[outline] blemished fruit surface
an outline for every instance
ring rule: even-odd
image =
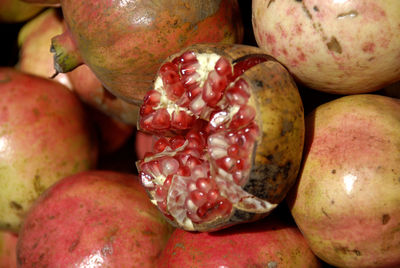
[[[40,197],[29,212],[19,235],[17,246],[17,258],[19,267],[63,267],[67,265],[71,267],[134,267],[153,268],[172,231],[171,227],[161,216],[157,210],[149,201],[146,193],[134,175],[109,171],[89,171],[73,175],[65,178],[50,188]]]
[[[293,75],[302,83],[314,89],[337,94],[346,94],[365,93],[375,91],[389,84],[400,80],[400,1],[396,0],[321,0],[310,0],[298,1],[288,0],[276,1],[256,0],[252,2],[253,28],[257,44],[269,54],[277,59],[288,68]]]
[[[0,229],[17,231],[26,212],[37,197],[48,187],[63,177],[81,171],[87,170],[95,167],[98,155],[97,142],[79,99],[65,87],[57,82],[20,72],[12,68],[1,67],[0,72],[0,192]]]
[[[288,201],[294,219],[316,255],[331,265],[339,267],[400,267],[400,261],[400,115],[400,100],[383,96],[368,94],[362,94],[342,97],[319,106],[314,112],[307,116],[305,152],[303,159],[303,165],[297,184],[288,195]]]
[[[210,233],[202,233],[188,232],[181,229],[176,229],[169,240],[161,256],[157,267],[162,268],[174,268],[189,267],[193,268],[214,267],[227,267],[232,268],[255,267],[282,267],[305,268],[315,268],[322,267],[321,263],[309,248],[306,241],[298,229],[294,224],[289,223],[278,216],[270,215],[268,218],[252,223],[235,226],[228,229]]]
[[[141,181],[148,191],[152,200],[173,224],[187,230],[211,231],[239,223],[258,219],[269,214],[284,198],[287,192],[295,181],[300,164],[304,135],[304,117],[302,103],[296,86],[286,69],[274,59],[255,47],[240,45],[198,44],[187,48],[180,52],[171,56],[161,65],[152,90],[148,92],[141,107],[138,125],[140,130],[158,136],[154,142],[152,152],[147,153],[143,159],[137,163]]]
[[[87,64],[101,82],[112,94],[129,102],[137,103],[141,101],[151,85],[160,63],[168,56],[191,44],[208,42],[237,43],[243,42],[243,31],[241,17],[238,6],[237,0],[167,0],[147,1],[129,0],[107,1],[93,1],[61,0],[63,14],[68,28],[64,34],[53,38],[52,49],[55,54],[55,68],[60,72],[68,72],[83,62]]]

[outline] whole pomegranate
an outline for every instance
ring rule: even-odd
[[[274,59],[255,47],[241,45],[197,44],[189,47],[171,56],[161,65],[152,90],[147,93],[140,111],[139,129],[156,135],[152,150],[137,165],[142,183],[148,191],[152,200],[173,224],[187,230],[212,231],[238,223],[255,220],[267,215],[283,200],[290,187],[294,184],[300,164],[303,146],[304,130],[303,106],[296,86],[286,69]]]
[[[16,256],[16,246],[18,237],[17,234],[7,231],[0,231],[0,268],[13,268],[17,267]]]
[[[17,259],[19,267],[134,267],[153,268],[172,231],[170,225],[164,221],[156,209],[148,199],[146,193],[138,181],[136,176],[109,171],[88,171],[64,178],[46,191],[37,201],[28,214],[19,235],[17,247]]]
[[[346,94],[363,93],[375,91],[386,85],[400,80],[400,1],[396,0],[306,0],[300,1],[286,0],[276,1],[252,0],[253,28],[258,45],[285,65],[298,80],[311,88],[331,93]]]
[[[302,169],[297,186],[287,195],[293,217],[314,253],[323,260],[336,267],[400,267],[400,115],[400,100],[384,96],[368,94],[344,96],[320,106],[314,112],[307,116],[305,152]]]
[[[53,54],[48,50],[53,36],[60,34],[64,31],[65,27],[60,9],[49,8],[38,16],[34,18],[24,25],[19,32],[18,36],[19,52],[19,59],[16,67],[25,72],[49,78],[55,74],[53,59]],[[76,92],[80,99],[90,106],[103,112],[109,116],[130,125],[136,125],[137,121],[138,109],[136,105],[130,104],[114,96],[104,89],[100,82],[93,73],[86,65],[83,65],[65,75],[61,73],[54,76],[54,79],[70,88],[72,90]]]
[[[19,56],[16,68],[24,72],[48,78],[54,75],[53,54],[48,50],[51,43],[51,39],[54,35],[62,33],[64,28],[62,15],[59,9],[49,8],[23,25],[18,34],[18,40]],[[53,78],[69,88],[73,88],[67,74],[60,74]]]
[[[23,0],[21,1],[33,4],[40,5],[48,7],[57,7],[61,5],[60,0]]]
[[[47,188],[55,182],[66,176],[95,167],[97,159],[97,144],[82,106],[78,98],[65,87],[56,82],[17,71],[15,69],[2,67],[0,73],[0,186],[0,229],[17,231],[26,212],[37,197]]]
[[[41,11],[42,11],[43,7],[30,4],[25,2],[21,0],[0,0],[0,23],[18,23],[26,21],[32,18],[36,15]]]
[[[83,62],[87,64],[107,89],[116,96],[130,102],[136,102],[141,101],[146,91],[150,89],[154,77],[160,63],[168,56],[191,44],[209,42],[234,43],[240,43],[243,35],[242,23],[237,0],[174,0],[140,1],[136,0],[98,1],[90,0],[86,1],[68,0],[62,0],[61,5],[65,20],[68,28],[64,34],[53,39],[52,50],[55,54],[55,67],[58,72],[68,72]]]
[[[227,267],[232,268],[255,267],[288,267],[305,268],[322,267],[320,262],[307,245],[306,241],[296,226],[285,221],[271,214],[268,218],[257,222],[241,225],[211,233],[204,232],[200,233],[188,232],[181,229],[176,229],[169,240],[159,260],[158,268],[174,268],[189,267],[193,268],[214,267]]]

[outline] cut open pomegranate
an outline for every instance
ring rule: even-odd
[[[219,45],[203,44],[193,46],[167,59],[160,68],[154,84],[154,89],[148,92],[141,107],[138,128],[157,136],[153,145],[153,151],[146,154],[143,160],[138,161],[137,165],[142,183],[148,191],[152,201],[173,224],[186,230],[211,231],[223,228],[240,222],[256,220],[267,215],[283,200],[289,189],[294,183],[300,164],[304,135],[304,115],[301,100],[295,84],[285,68],[269,56],[263,54],[258,48],[241,45]]]

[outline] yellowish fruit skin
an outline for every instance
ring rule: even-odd
[[[296,1],[290,0],[273,1],[259,0],[253,0],[252,5],[253,27],[256,40],[259,46],[286,66],[299,81],[314,89],[330,93],[345,94],[365,93],[377,90],[400,79],[400,0],[327,0],[323,1],[313,0]]]
[[[32,18],[40,12],[43,8],[42,6],[38,6],[30,4],[31,3],[26,3],[20,0],[0,0],[0,23],[18,23],[26,21]]]
[[[306,142],[302,168],[297,184],[288,195],[288,202],[295,221],[307,240],[314,253],[326,262],[339,267],[400,267],[400,100],[372,94],[362,94],[343,97],[318,107],[306,120]]]

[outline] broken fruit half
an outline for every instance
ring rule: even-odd
[[[268,215],[284,198],[295,181],[299,169],[303,147],[304,135],[304,114],[300,95],[292,78],[284,67],[271,57],[263,53],[259,48],[243,45],[197,44],[169,57],[160,67],[152,90],[147,93],[140,110],[138,130],[154,134],[152,150],[136,163],[141,181],[147,190],[152,201],[172,224],[182,229],[196,231],[214,231],[242,222],[254,221]]]

